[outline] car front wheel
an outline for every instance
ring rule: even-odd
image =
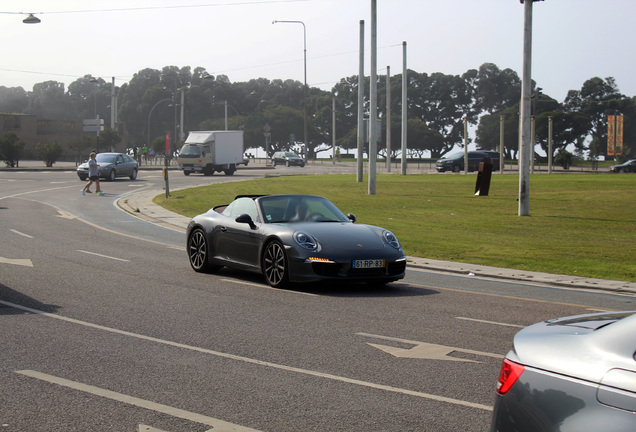
[[[116,177],[116,172],[114,169],[109,172],[108,180],[111,181],[115,181]]]
[[[263,254],[262,265],[263,273],[268,284],[275,288],[284,288],[288,283],[288,272],[287,259],[283,245],[278,241],[272,241],[267,245]]]

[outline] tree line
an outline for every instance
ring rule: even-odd
[[[178,135],[181,109],[181,92],[184,94],[184,131],[224,129],[227,108],[229,129],[243,129],[245,133],[245,148],[265,148],[264,126],[269,124],[271,137],[268,147],[270,153],[303,143],[304,99],[303,84],[298,81],[261,78],[232,83],[226,75],[211,76],[202,68],[166,66],[160,70],[147,68],[138,72],[126,83],[115,89],[118,133],[127,137],[128,146],[142,146],[151,141],[161,150],[166,130]],[[498,68],[495,64],[486,63],[461,75],[408,71],[407,132],[408,157],[423,157],[427,151],[433,159],[441,157],[464,142],[463,130],[464,118],[476,128],[475,142],[480,149],[499,150],[500,118],[504,119],[504,151],[506,159],[516,159],[518,150],[519,105],[522,81],[514,70]],[[607,155],[607,115],[624,114],[624,158],[636,157],[633,126],[636,121],[636,98],[621,94],[615,79],[592,77],[578,90],[570,90],[562,103],[546,94],[533,82],[532,101],[538,147],[548,154],[548,117],[553,117],[553,153],[572,145],[581,157],[586,150],[591,158]],[[35,84],[31,92],[19,87],[0,87],[0,113],[29,114],[52,120],[78,120],[99,117],[110,125],[112,82],[88,74],[72,82],[66,90],[62,82],[50,81]],[[332,146],[332,103],[335,98],[336,116],[336,146],[347,150],[356,148],[358,79],[356,75],[342,79],[329,91],[309,87],[307,103],[309,138],[306,147],[309,157]],[[400,152],[402,75],[390,76],[390,92],[392,157]],[[386,128],[386,76],[378,76],[378,114]],[[369,114],[369,77],[365,77],[364,113]],[[386,157],[386,146],[379,145],[379,155]],[[110,139],[116,139],[118,134],[111,131]]]

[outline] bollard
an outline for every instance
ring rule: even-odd
[[[478,172],[475,189],[475,195],[482,196],[488,196],[493,166],[491,158],[485,158],[483,162],[480,162]]]

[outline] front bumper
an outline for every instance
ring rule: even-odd
[[[391,282],[404,278],[406,269],[406,257],[393,260],[386,260],[386,267],[378,268],[356,269],[352,267],[352,261],[319,261],[307,259],[290,259],[290,265],[289,278],[290,282],[305,282],[326,280],[341,281],[382,282]]]

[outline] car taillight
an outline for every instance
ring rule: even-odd
[[[497,393],[501,395],[505,395],[507,393],[524,371],[525,367],[519,364],[515,363],[505,358],[502,365],[497,385]]]

